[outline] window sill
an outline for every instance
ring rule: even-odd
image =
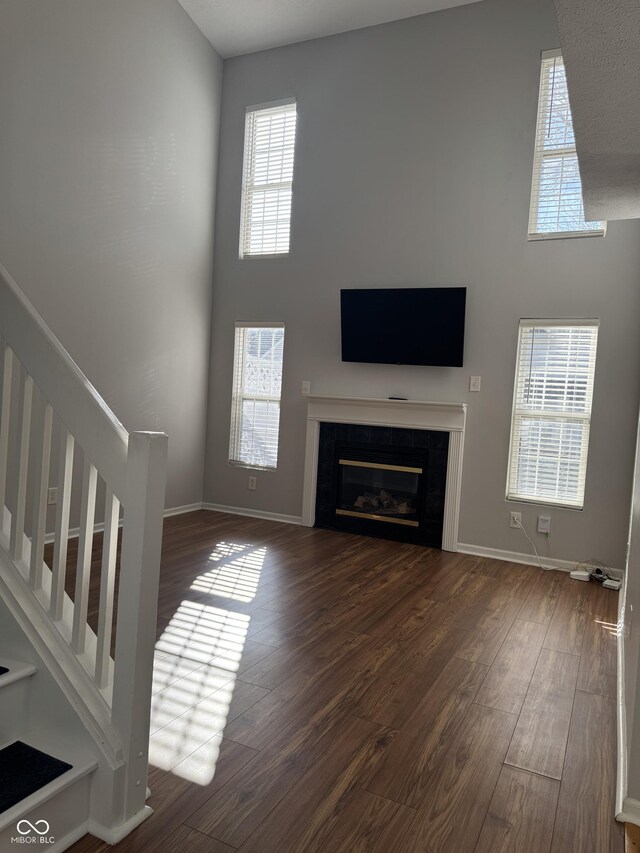
[[[239,260],[254,260],[269,259],[286,258],[290,256],[290,252],[285,252],[272,253],[256,254],[245,254],[239,256]]]
[[[504,501],[511,503],[517,503],[552,508],[563,509],[580,512],[584,510],[584,505],[577,505],[551,501],[536,497],[520,497],[507,495]]]
[[[568,239],[572,239],[590,237],[604,237],[606,234],[606,229],[593,231],[561,232],[537,233],[528,233],[528,242],[534,242],[550,240]]]
[[[262,466],[254,465],[247,463],[231,460],[228,461],[229,466],[235,468],[239,468],[257,471],[262,472],[274,472],[277,470],[277,466],[273,467]]]

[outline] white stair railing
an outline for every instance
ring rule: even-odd
[[[149,719],[166,465],[167,437],[161,433],[136,432],[129,435],[0,264],[0,346],[2,393],[0,400],[0,557],[0,591],[101,749],[113,778],[107,801],[100,804],[98,822],[111,832],[115,826],[134,825],[144,812],[149,736]],[[87,623],[97,496],[100,500],[103,533],[96,632]],[[55,461],[57,494],[51,567],[44,560],[47,532],[48,494]],[[69,596],[66,591],[71,521],[79,523],[75,580]],[[110,658],[115,640],[115,659]]]

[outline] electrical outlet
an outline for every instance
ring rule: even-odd
[[[515,528],[519,528],[521,525],[521,512],[510,512],[510,527]]]
[[[47,496],[47,505],[57,505],[58,491],[57,487],[52,487],[48,489]]]
[[[481,388],[481,376],[471,376],[469,382],[469,392],[480,392]]]
[[[538,517],[538,521],[537,532],[545,534],[550,534],[551,517],[547,516],[543,516],[539,515]]]
[[[255,476],[250,476],[248,482],[248,489],[251,490],[256,490],[257,486],[257,481]]]
[[[311,384],[309,380],[306,380],[302,381],[302,395],[307,396],[309,396],[311,392]]]

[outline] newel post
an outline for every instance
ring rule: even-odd
[[[144,809],[146,796],[153,661],[155,638],[166,473],[167,437],[164,433],[137,433],[130,434],[128,451],[126,493],[123,500],[124,516],[119,584],[112,712],[112,722],[121,740],[127,762],[124,795],[123,821],[129,820]]]

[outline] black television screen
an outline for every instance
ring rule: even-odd
[[[342,361],[349,362],[385,363],[411,365],[450,366],[462,367],[463,361],[466,295],[466,287],[447,288],[343,289],[341,295]]]

